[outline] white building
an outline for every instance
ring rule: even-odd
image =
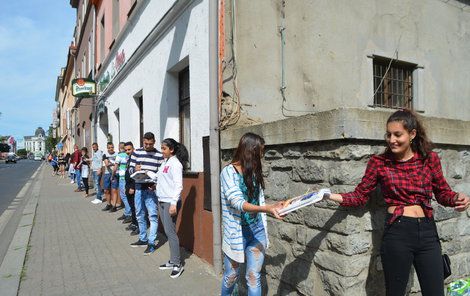
[[[212,229],[212,214],[208,206],[210,199],[204,179],[204,168],[209,161],[207,156],[209,129],[209,36],[208,28],[209,0],[189,1],[161,0],[163,1],[138,1],[127,22],[117,36],[107,57],[102,61],[96,62],[101,64],[95,78],[98,85],[97,122],[97,143],[104,148],[107,141],[112,141],[116,147],[120,141],[132,141],[135,147],[142,147],[143,133],[150,132],[155,133],[157,149],[162,139],[170,137],[184,144],[190,153],[190,175],[186,174],[184,178],[183,204],[195,203],[195,212],[191,216],[197,217],[197,221],[182,223],[193,223],[195,229]],[[203,234],[195,230],[181,236],[182,244],[199,256],[210,262],[212,257],[211,232],[206,230]],[[100,9],[97,13],[97,20],[104,19],[103,13]],[[187,212],[193,207],[186,206]],[[99,29],[97,35],[102,36]]]
[[[26,151],[34,153],[39,152],[43,154],[44,154],[46,149],[45,138],[45,132],[43,128],[39,127],[38,127],[35,132],[35,136],[25,136],[24,139],[24,147]]]

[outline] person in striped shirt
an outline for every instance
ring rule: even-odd
[[[240,140],[239,144],[231,163],[223,169],[220,176],[223,238],[222,247],[224,254],[224,270],[221,293],[222,296],[232,294],[239,275],[239,264],[246,262],[246,277],[248,289],[248,295],[261,295],[261,288],[260,273],[264,260],[265,250],[269,245],[266,222],[266,212],[277,218],[282,219],[277,211],[283,207],[284,202],[267,205],[264,198],[264,181],[262,175],[262,165],[261,161],[264,151],[264,139],[258,135],[251,133],[246,133]]]
[[[150,178],[143,181],[136,181],[135,188],[135,203],[136,213],[139,229],[139,240],[131,244],[132,247],[147,247],[143,254],[149,255],[157,249],[155,243],[157,236],[158,223],[157,204],[157,199],[155,191],[155,183]],[[148,132],[144,134],[143,141],[144,147],[137,149],[132,153],[129,166],[129,173],[132,174],[138,171],[149,171],[156,173],[163,161],[163,154],[155,148],[155,137],[153,133]],[[147,237],[147,225],[145,217],[145,212],[147,212],[150,223],[149,235]]]

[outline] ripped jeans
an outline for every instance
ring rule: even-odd
[[[261,295],[261,280],[260,272],[264,262],[266,243],[266,236],[263,223],[260,218],[259,221],[253,224],[246,226],[242,226],[243,242],[243,246],[245,254],[246,270],[246,278],[248,289],[248,296]],[[227,296],[231,295],[238,280],[240,263],[234,261],[224,254],[224,271],[222,285],[221,296]]]

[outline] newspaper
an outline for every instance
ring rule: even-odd
[[[290,199],[286,200],[284,207],[280,210],[279,209],[279,214],[282,216],[287,214],[291,212],[320,201],[325,197],[332,193],[329,188],[325,188],[315,192],[310,192]]]
[[[130,177],[134,179],[136,183],[156,183],[157,181],[157,175],[155,172],[149,171],[137,171],[130,175]]]

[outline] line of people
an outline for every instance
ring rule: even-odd
[[[170,138],[164,139],[161,144],[161,152],[155,146],[155,137],[153,133],[148,132],[143,135],[143,147],[135,150],[132,142],[119,142],[119,152],[115,151],[113,143],[108,141],[105,152],[101,151],[97,143],[93,143],[91,157],[86,147],[79,149],[77,145],[74,146],[74,151],[69,157],[65,156],[64,161],[69,164],[69,175],[71,182],[77,185],[75,192],[84,192],[85,199],[91,196],[89,189],[89,178],[91,174],[96,195],[91,202],[96,205],[107,203],[101,211],[112,213],[124,209],[123,214],[116,219],[127,225],[125,229],[130,231],[130,235],[138,235],[138,240],[129,246],[134,247],[145,247],[144,255],[151,255],[157,248],[159,216],[163,226],[170,249],[170,260],[159,266],[159,270],[171,270],[170,277],[175,278],[179,277],[184,269],[181,259],[179,241],[176,231],[177,216],[181,206],[181,194],[183,187],[183,170],[187,167],[189,155],[185,146]],[[143,174],[147,177],[133,179],[133,175]]]

